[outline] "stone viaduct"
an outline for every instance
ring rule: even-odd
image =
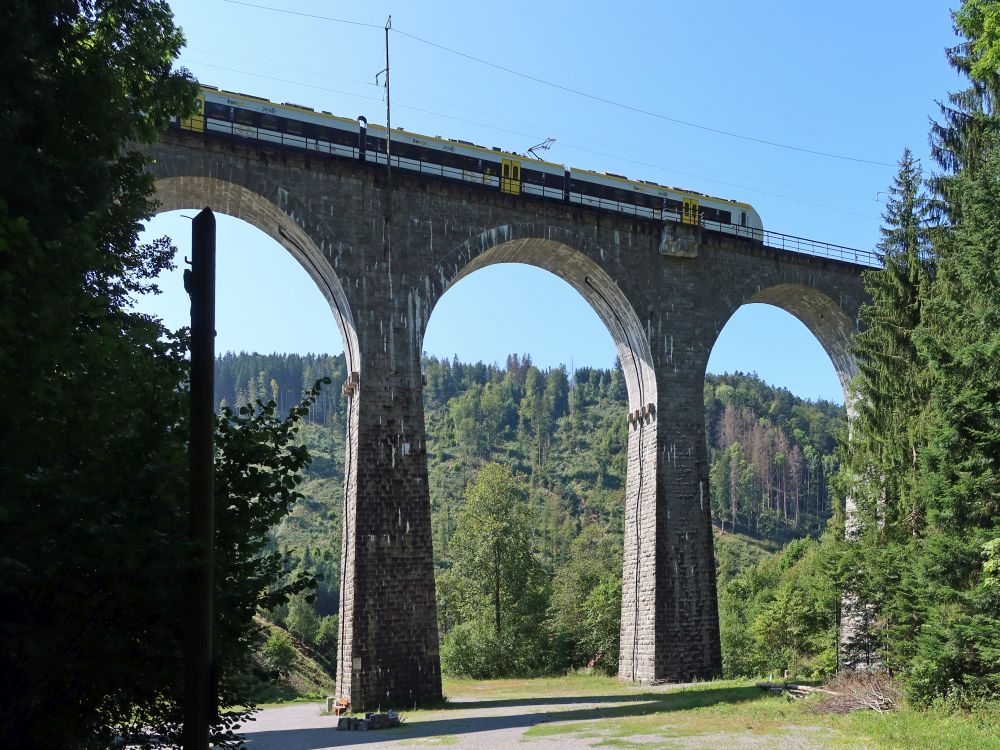
[[[184,133],[168,133],[159,145],[148,150],[162,211],[208,207],[245,220],[274,239],[296,258],[326,296],[341,330],[349,373],[339,651],[337,693],[359,709],[377,705],[405,705],[441,696],[441,687],[420,359],[425,328],[438,300],[451,285],[488,264],[523,262],[551,271],[574,287],[601,317],[616,344],[627,382],[628,466],[626,486],[620,673],[622,679],[679,681],[720,674],[721,659],[702,391],[708,358],[720,331],[739,306],[756,301],[781,307],[802,321],[823,345],[844,384],[855,372],[848,345],[864,295],[858,264],[773,249],[758,242],[678,224],[638,218],[396,171],[388,179],[384,167]]]

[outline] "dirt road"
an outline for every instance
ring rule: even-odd
[[[528,729],[542,723],[575,722],[594,718],[595,709],[619,708],[644,702],[642,696],[615,695],[611,696],[537,698],[517,700],[453,701],[446,710],[420,713],[415,719],[404,715],[405,722],[400,728],[368,732],[337,732],[335,717],[319,715],[323,707],[318,704],[304,704],[263,710],[257,714],[257,720],[243,728],[248,750],[324,750],[328,748],[363,746],[372,750],[409,748],[448,747],[458,750],[500,750],[517,746]],[[531,738],[531,750],[548,750],[552,748],[590,747],[598,738],[585,739],[575,736]]]

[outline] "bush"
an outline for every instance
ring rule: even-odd
[[[447,674],[478,679],[491,679],[529,676],[540,673],[546,650],[538,637],[531,634],[518,634],[509,629],[497,634],[491,623],[482,621],[470,621],[458,625],[441,640],[441,656],[442,670]]]
[[[297,652],[289,635],[282,630],[274,629],[263,648],[263,655],[267,666],[282,674],[287,674],[296,657]]]
[[[325,616],[321,620],[316,638],[316,646],[322,655],[335,663],[337,655],[338,629],[338,616],[334,615]]]
[[[315,644],[320,624],[320,620],[311,602],[305,596],[301,594],[290,600],[288,606],[287,629],[307,645],[311,646]]]
[[[592,657],[589,665],[609,675],[618,674],[619,658],[622,586],[621,578],[616,577],[601,582],[588,596],[584,604],[585,613],[583,628],[583,644]]]

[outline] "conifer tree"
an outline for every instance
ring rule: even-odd
[[[962,205],[961,219],[947,234],[941,245],[939,272],[927,310],[927,320],[917,342],[931,375],[927,446],[921,461],[923,490],[928,502],[928,530],[920,554],[919,608],[923,625],[917,638],[911,684],[916,698],[926,701],[945,693],[961,701],[1000,696],[1000,616],[979,585],[984,574],[983,546],[1000,535],[1000,333],[1000,229],[995,221],[1000,204],[1000,152],[995,147],[976,172],[959,174],[953,184]]]
[[[970,79],[970,85],[962,91],[950,93],[944,103],[939,102],[942,120],[932,123],[930,137],[931,153],[935,160],[945,171],[930,181],[937,193],[933,208],[951,218],[959,218],[961,211],[960,194],[954,188],[955,176],[962,172],[975,173],[1000,132],[1000,116],[997,112],[997,105],[1000,101],[1000,68],[997,64],[1000,42],[995,31],[1000,14],[996,0],[966,0],[953,16],[955,32],[965,40],[947,51],[948,61],[956,71]]]
[[[846,470],[856,478],[852,490],[860,515],[857,521],[894,533],[917,535],[922,524],[923,510],[916,486],[919,454],[922,443],[920,415],[927,400],[927,381],[914,344],[914,333],[919,325],[933,267],[927,227],[927,199],[923,193],[920,165],[906,148],[883,216],[881,249],[883,268],[865,272],[864,281],[872,300],[860,310],[863,332],[856,336],[853,349],[859,369],[853,392],[856,415],[852,425]]]
[[[899,632],[913,623],[890,605],[899,580],[895,563],[908,554],[909,541],[924,532],[925,504],[920,488],[919,461],[925,441],[924,422],[929,385],[925,367],[918,354],[914,338],[922,322],[932,274],[932,261],[927,226],[927,201],[923,193],[920,167],[906,148],[883,215],[881,250],[884,267],[864,273],[865,286],[872,300],[861,309],[862,332],[855,337],[853,351],[859,368],[851,393],[855,410],[840,476],[857,508],[848,528],[858,536],[847,552],[852,564],[846,566],[843,657],[851,664],[883,663],[891,668],[905,666],[896,646],[913,641],[913,631]]]

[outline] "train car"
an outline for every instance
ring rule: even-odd
[[[306,107],[290,103],[276,104],[264,99],[247,95],[203,88],[199,99],[203,116],[202,130],[220,135],[266,142],[328,154],[355,158],[359,157],[359,122],[335,116],[327,112],[318,112]]]
[[[389,154],[394,167],[499,188],[502,193],[523,194],[562,200],[565,190],[565,168],[560,165],[503,152],[496,148],[492,149],[466,141],[423,135],[393,128]],[[386,161],[385,149],[386,129],[379,125],[367,126],[366,159],[383,165]]]
[[[664,221],[674,221],[759,240],[763,240],[763,224],[751,205],[643,181],[634,181],[620,175],[576,169],[464,141],[417,134],[401,129],[393,129],[389,149],[391,167],[494,188],[511,195],[529,195]],[[198,97],[196,112],[190,117],[172,121],[175,128],[246,140],[253,140],[376,164],[386,164],[386,127],[367,123],[363,115],[354,120],[291,103],[276,104],[263,98],[203,86]]]

